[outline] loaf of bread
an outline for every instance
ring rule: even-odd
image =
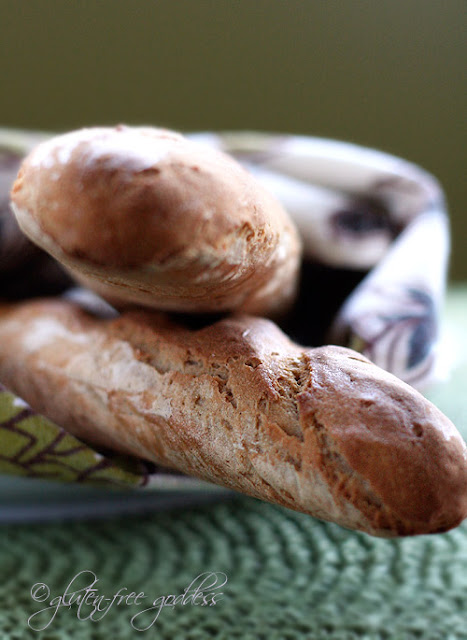
[[[352,350],[331,346],[305,350],[292,342],[269,320],[247,316],[233,316],[196,330],[173,324],[164,313],[134,310],[112,319],[96,319],[68,301],[43,300],[0,308],[0,379],[33,407],[87,442],[119,450],[239,491],[275,503],[378,536],[394,536],[442,532],[459,524],[467,515],[467,452],[464,442],[450,421],[418,392]]]
[[[288,307],[296,292],[301,246],[297,231],[282,206],[236,161],[224,154],[188,140],[177,133],[160,129],[119,126],[114,128],[89,128],[56,137],[37,146],[24,161],[12,190],[12,206],[21,228],[29,238],[61,262],[78,280],[118,307],[134,303],[166,310],[190,312],[239,311],[257,314],[276,314]]]

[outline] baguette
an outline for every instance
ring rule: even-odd
[[[222,312],[234,310],[257,314],[279,314],[290,305],[296,293],[301,247],[298,233],[282,206],[233,159],[222,153],[190,141],[178,134],[167,130],[119,126],[115,128],[89,128],[56,137],[37,146],[24,161],[11,191],[12,206],[21,229],[35,243],[47,251],[66,267],[80,283],[90,288],[119,308],[134,304],[181,312]]]
[[[377,536],[397,536],[443,532],[459,524],[467,515],[467,456],[465,444],[452,423],[417,391],[350,349],[332,346],[310,349],[296,345],[270,320],[245,316],[233,316],[196,330],[176,325],[164,314],[148,311],[131,311],[112,319],[96,319],[68,301],[42,300],[0,308],[0,379],[29,404],[77,436],[96,445],[119,450],[274,503]]]

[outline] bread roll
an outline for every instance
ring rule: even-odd
[[[165,315],[147,311],[130,312],[111,320],[96,319],[66,301],[39,301],[0,309],[0,379],[32,406],[84,440],[138,456],[212,482],[373,535],[392,536],[443,532],[460,523],[467,514],[467,457],[465,444],[451,422],[418,392],[353,351],[340,347],[305,349],[294,344],[271,321],[247,316],[231,317],[196,331],[172,324]]]
[[[11,194],[14,212],[22,229],[33,241],[51,254],[71,271],[76,279],[119,307],[132,303],[174,311],[206,312],[236,310],[257,314],[274,314],[286,309],[295,294],[301,246],[295,227],[280,204],[235,161],[222,153],[190,141],[178,134],[167,130],[119,126],[115,128],[89,128],[56,137],[37,146],[23,163]]]

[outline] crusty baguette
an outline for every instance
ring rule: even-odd
[[[134,303],[166,310],[199,312],[237,310],[258,314],[276,314],[287,308],[296,293],[301,245],[297,231],[282,206],[234,160],[226,155],[190,141],[178,134],[167,130],[119,126],[115,128],[89,128],[58,136],[37,146],[24,161],[11,193],[13,209],[23,231],[33,241],[51,254],[73,273],[77,280],[119,307]]]
[[[291,342],[271,321],[246,316],[232,317],[196,331],[173,325],[164,315],[145,311],[128,313],[111,320],[96,320],[69,302],[49,300],[1,308],[0,317],[0,379],[34,407],[85,440],[118,449],[250,495],[378,536],[410,535],[446,531],[467,516],[467,465],[465,444],[451,422],[418,392],[351,350],[338,347],[304,349]]]

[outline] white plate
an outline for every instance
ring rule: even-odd
[[[176,507],[180,508],[207,503],[234,496],[235,492],[189,478],[171,477],[169,482],[160,481],[160,487],[149,490],[139,489],[118,490],[89,487],[72,484],[63,484],[42,480],[0,475],[0,523],[39,522],[62,519],[103,518],[128,514],[140,514]]]

